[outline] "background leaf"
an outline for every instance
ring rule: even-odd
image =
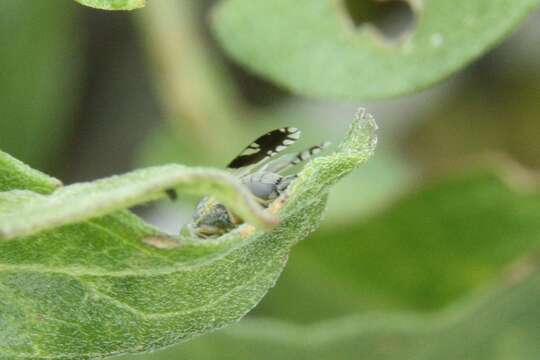
[[[363,26],[357,29],[346,10],[345,1],[303,0],[292,2],[285,0],[223,0],[214,15],[214,28],[220,42],[231,56],[254,71],[297,93],[314,97],[363,99],[384,98],[411,92],[426,87],[458,70],[499,41],[539,4],[539,0],[458,0],[450,2],[444,0],[410,1],[416,13],[416,27],[408,38],[396,43],[385,42],[373,32],[373,27]]]
[[[424,186],[401,198],[389,208],[353,224],[323,228],[297,247],[291,257],[292,261],[285,271],[277,287],[271,291],[257,309],[256,315],[271,316],[298,322],[314,322],[366,311],[434,311],[444,308],[495,278],[502,269],[516,259],[539,248],[540,226],[536,220],[540,213],[540,196],[521,185],[509,185],[500,174],[518,173],[513,166],[504,171],[482,170],[466,171]],[[328,290],[320,293],[320,287]]]
[[[0,306],[0,354],[5,357],[30,357],[35,359],[68,358],[92,358],[129,352],[141,352],[173,344],[227,325],[241,318],[255,305],[275,282],[285,265],[290,248],[318,226],[325,206],[328,187],[368,158],[374,151],[376,126],[370,115],[360,111],[338,152],[307,163],[292,187],[287,201],[279,213],[282,222],[272,232],[251,231],[246,224],[216,240],[171,239],[127,212],[122,211],[98,218],[88,219],[101,213],[94,213],[86,195],[75,190],[71,196],[54,200],[62,210],[64,200],[77,206],[78,198],[86,199],[87,221],[0,243],[0,286],[3,296]],[[29,198],[29,210],[36,195],[29,191],[15,190],[1,193],[0,211],[9,213],[12,207],[18,211],[19,201]],[[100,191],[113,198],[122,188],[108,190],[110,182],[105,181],[104,188],[95,190],[94,198],[100,208]],[[149,201],[157,188],[153,183],[146,191],[147,195],[131,193],[136,202]],[[212,188],[209,193],[224,200],[227,196],[220,188]],[[127,175],[129,181],[122,190],[129,199],[130,182],[139,183]],[[193,187],[207,185],[198,178],[190,178]],[[119,201],[109,212],[123,204]],[[54,194],[43,196],[54,199]],[[144,171],[137,175],[145,178]]]

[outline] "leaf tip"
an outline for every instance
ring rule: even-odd
[[[372,155],[376,147],[378,139],[377,134],[378,126],[372,114],[368,112],[364,107],[359,107],[351,124],[344,141],[340,146],[342,151],[351,152],[368,157]]]

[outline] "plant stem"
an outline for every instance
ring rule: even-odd
[[[218,153],[229,140],[239,135],[235,120],[242,117],[242,105],[235,89],[216,57],[209,48],[202,32],[198,29],[197,4],[192,1],[161,0],[148,3],[148,6],[137,14],[138,24],[145,41],[147,52],[152,63],[151,69],[166,117],[179,133],[185,132],[189,134],[188,138],[196,144],[204,144],[204,148],[211,153]]]

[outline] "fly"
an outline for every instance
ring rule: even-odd
[[[264,207],[268,207],[272,202],[285,193],[290,184],[296,179],[297,175],[283,175],[286,171],[297,165],[310,159],[331,143],[326,142],[313,146],[298,153],[284,155],[272,161],[268,160],[287,148],[300,138],[300,131],[293,127],[283,127],[264,134],[250,144],[227,165],[254,196],[257,201]],[[211,196],[206,196],[199,202],[193,215],[192,222],[187,227],[191,234],[201,238],[217,237],[231,231],[244,221]],[[176,192],[170,188],[167,193],[172,200],[176,199]]]

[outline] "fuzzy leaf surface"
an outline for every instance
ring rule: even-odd
[[[111,177],[87,183],[81,183],[62,187],[50,194],[44,195],[28,191],[13,191],[0,194],[0,238],[8,239],[28,235],[60,226],[75,223],[107,214],[117,210],[165,197],[165,190],[173,188],[180,192],[202,195],[215,192],[218,199],[232,209],[248,222],[260,225],[270,225],[275,222],[272,216],[262,211],[245,188],[241,186],[238,180],[224,171],[202,168],[190,168],[180,165],[166,165],[138,170],[124,175]]]
[[[309,325],[299,325],[276,320],[264,319],[246,320],[232,327],[206,337],[197,339],[183,347],[172,348],[156,354],[133,357],[128,360],[147,360],[188,359],[197,360],[217,358],[225,360],[249,359],[344,360],[359,358],[370,360],[429,360],[433,359],[448,360],[458,359],[469,360],[517,359],[524,360],[536,360],[540,351],[540,329],[538,325],[540,314],[537,300],[540,295],[540,276],[538,259],[528,258],[511,269],[496,286],[454,306],[444,313],[433,315],[401,315],[379,314],[350,316]]]
[[[290,248],[318,226],[326,201],[329,186],[368,159],[374,151],[376,124],[369,114],[361,111],[352,124],[349,132],[336,153],[308,162],[290,190],[289,197],[276,212],[281,222],[270,231],[246,224],[216,240],[170,238],[122,208],[155,199],[166,188],[173,187],[180,191],[197,192],[206,191],[224,201],[236,211],[249,208],[249,203],[232,179],[226,179],[223,172],[174,166],[149,169],[86,184],[78,184],[55,190],[51,187],[48,196],[19,188],[1,193],[0,204],[1,229],[14,238],[0,241],[0,358],[57,359],[79,359],[100,358],[117,354],[142,352],[177,343],[233,323],[253,308],[274,284],[285,265]],[[34,205],[52,224],[36,226]],[[10,225],[20,211],[32,226]],[[11,177],[23,176],[27,169],[7,168],[0,171],[12,173]],[[191,176],[197,171],[205,171],[206,177]],[[178,171],[190,174],[188,178],[178,176]],[[245,201],[233,203],[235,197]]]

